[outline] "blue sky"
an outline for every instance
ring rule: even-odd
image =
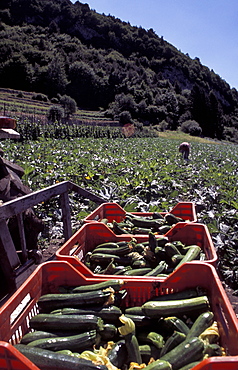
[[[133,26],[140,26],[146,29],[153,28],[157,35],[162,37],[183,53],[188,53],[191,58],[198,57],[202,64],[213,70],[232,87],[235,87],[238,91],[238,0],[90,0],[79,2],[88,3],[89,7],[99,13],[109,14],[129,23]]]

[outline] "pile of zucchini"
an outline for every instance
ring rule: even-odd
[[[122,222],[118,222],[114,220],[110,222],[105,218],[100,221],[106,224],[116,235],[125,234],[148,234],[150,231],[154,233],[160,234],[164,234],[168,232],[176,223],[181,222],[185,222],[185,220],[172,214],[173,213],[167,213],[163,215],[157,212],[153,212],[150,217],[136,215],[132,213],[126,213],[124,220]]]
[[[136,239],[133,236],[130,241],[110,242],[97,245],[94,249],[86,254],[83,262],[94,274],[136,276],[147,276],[166,277],[183,263],[195,260],[204,260],[207,258],[199,245],[186,245],[179,241],[170,241],[167,236],[156,237],[154,233],[150,231],[148,237],[148,242],[138,243]]]
[[[61,287],[62,293],[42,295],[38,301],[39,313],[30,319],[30,331],[22,337],[21,342],[14,346],[42,370],[77,370],[134,370],[138,369],[155,370],[188,370],[207,357],[225,355],[224,350],[219,343],[219,332],[206,293],[196,288],[170,294],[153,297],[148,301],[137,307],[127,307],[128,299],[124,299],[130,292],[125,289],[124,281],[115,279],[88,285],[75,287]]]

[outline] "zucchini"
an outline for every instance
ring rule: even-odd
[[[169,241],[168,237],[164,236],[159,236],[161,237],[157,238],[157,243],[158,247],[162,247],[162,249],[165,245],[165,244],[169,242]]]
[[[140,343],[144,343],[153,344],[156,348],[161,349],[164,345],[164,339],[162,335],[156,332],[150,331],[152,332],[144,332],[138,333],[137,337],[139,342]]]
[[[123,326],[118,328],[119,333],[124,337],[128,355],[128,362],[135,362],[139,364],[143,363],[142,362],[141,355],[139,350],[139,346],[137,338],[135,334],[135,326],[134,322],[130,319],[123,315],[120,317],[120,321],[124,324]]]
[[[113,365],[119,369],[121,369],[124,364],[126,363],[127,357],[127,351],[125,341],[124,339],[121,340],[115,343],[109,351],[107,356],[109,360]]]
[[[169,362],[159,359],[155,361],[150,363],[150,364],[143,368],[143,370],[172,370],[172,368]]]
[[[51,311],[54,309],[60,308],[69,307],[69,306],[73,308],[83,306],[90,306],[101,305],[105,304],[109,299],[113,299],[113,295],[112,291],[108,290],[98,290],[96,291],[79,293],[65,294],[57,293],[55,294],[51,293],[43,295],[39,298],[38,303],[40,310],[47,311]]]
[[[175,268],[176,269],[182,265],[183,263],[190,262],[190,261],[198,259],[199,256],[201,252],[201,248],[199,246],[195,245],[191,246],[190,246],[187,251],[183,258],[177,265]]]
[[[74,308],[65,308],[57,310],[56,311],[57,314],[66,315],[83,315],[87,314],[91,315],[95,315],[110,323],[114,323],[118,321],[120,316],[122,315],[122,312],[120,308],[116,306],[112,305],[108,306],[93,307],[87,308],[78,308],[80,309]],[[52,311],[51,313],[53,314],[56,312]]]
[[[126,317],[128,315],[142,315],[140,316],[144,315],[142,310],[142,306],[136,306],[134,307],[129,307],[125,309],[125,313]]]
[[[193,324],[189,331],[187,335],[187,338],[198,336],[209,327],[213,324],[214,320],[214,315],[210,310],[199,315]]]
[[[206,343],[204,351],[204,355],[207,355],[208,357],[219,356],[224,356],[224,352],[220,345],[218,344],[214,344],[216,343],[210,344],[211,343],[207,344]]]
[[[190,329],[189,328],[184,321],[179,318],[175,316],[171,316],[173,317],[166,317],[162,319],[162,325],[166,332],[171,333],[171,334],[175,331],[180,332],[186,335],[188,334]]]
[[[149,247],[152,252],[154,252],[156,248],[158,245],[157,240],[154,233],[150,232],[149,233]]]
[[[87,285],[83,285],[76,287],[72,289],[72,293],[90,292],[91,291],[102,290],[110,287],[114,289],[116,291],[120,290],[123,285],[124,285],[124,281],[121,279],[112,279],[103,282]]]
[[[36,330],[40,329],[46,331],[78,331],[82,332],[84,331],[93,329],[98,330],[102,330],[104,322],[101,318],[95,315],[66,315],[44,314],[38,314],[33,317],[29,320],[30,327]]]
[[[53,351],[65,350],[67,349],[73,351],[82,351],[88,348],[91,348],[96,344],[97,340],[97,334],[96,330],[93,330],[79,334],[63,337],[45,338],[36,340],[29,343],[28,346],[46,349]]]
[[[168,257],[172,258],[175,255],[179,255],[181,254],[174,244],[172,243],[166,243],[164,247],[165,251],[165,253],[166,253]]]
[[[102,331],[101,329],[99,333],[102,339],[102,340],[106,341],[113,340],[115,337],[116,339],[117,331],[117,327],[113,324],[105,323]]]
[[[112,231],[117,235],[125,234],[129,234],[129,232],[124,229],[124,228],[120,226],[120,223],[119,223],[114,220],[113,221]]]
[[[102,248],[102,247],[94,249],[92,253],[93,254],[97,253],[110,254],[118,256],[123,256],[131,252],[132,247],[128,244],[125,246],[124,246],[113,248]],[[91,260],[92,258],[94,256],[91,256]]]
[[[113,254],[108,254],[101,252],[95,252],[90,255],[90,264],[95,263],[103,264],[107,264],[111,262],[113,260],[115,262],[119,262],[120,260],[120,256]]]
[[[166,316],[193,313],[199,313],[209,310],[209,302],[207,296],[198,297],[180,300],[166,301],[148,301],[142,305],[142,309],[145,315],[151,317],[166,317]]]
[[[190,370],[192,369],[202,361],[194,361],[196,362],[192,362],[186,365],[179,369],[180,370]]]
[[[156,267],[144,275],[147,276],[159,276],[157,275],[165,271],[168,267],[167,263],[164,261],[160,261]]]
[[[161,351],[161,350],[157,348],[152,344],[142,344],[144,345],[139,345],[140,355],[141,353],[142,361],[143,363],[147,363],[148,364],[152,357],[155,360],[159,359],[159,358]]]
[[[124,275],[127,276],[142,276],[146,275],[153,270],[150,268],[144,267],[146,268],[141,268],[128,270],[124,272]]]
[[[177,217],[173,214],[171,213],[167,213],[164,217],[165,221],[171,226],[179,222],[183,222],[185,221],[181,218]]]
[[[21,340],[20,343],[23,344],[27,344],[33,341],[40,339],[48,338],[52,338],[57,337],[57,334],[52,333],[44,331],[37,330],[37,331],[30,332],[24,335]]]
[[[130,314],[126,314],[126,317],[130,318],[135,324],[136,327],[142,327],[147,326],[151,324],[151,318],[148,317],[144,315],[138,315]]]
[[[183,333],[176,331],[174,331],[172,335],[167,339],[161,351],[160,357],[161,357],[181,343],[186,339],[186,335]]]
[[[149,230],[152,229],[157,228],[161,226],[161,222],[160,221],[155,219],[141,218],[137,217],[133,217],[130,221],[132,222],[135,227],[149,229]]]
[[[191,288],[177,292],[161,295],[154,297],[150,300],[161,301],[166,301],[183,299],[194,298],[202,295],[206,295],[204,291],[199,289],[200,288]]]
[[[203,359],[204,343],[201,339],[197,337],[194,337],[184,341],[170,351],[168,352],[160,358],[161,360],[168,361],[171,365],[173,370],[178,370],[182,367],[192,362],[196,361],[200,361]]]
[[[158,231],[162,234],[166,234],[171,228],[171,226],[167,225],[163,225],[159,227]]]
[[[21,344],[18,344],[14,346],[18,351],[26,357],[40,369],[43,370],[77,370],[81,369],[86,370],[109,370],[105,365],[96,365],[92,363],[92,361],[87,360],[78,358],[71,356],[53,352],[54,351],[46,350]]]

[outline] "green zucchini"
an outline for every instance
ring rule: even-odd
[[[114,220],[113,219],[113,224],[112,228],[113,232],[117,235],[125,234],[129,234],[129,232],[122,227],[121,227],[119,223]]]
[[[153,344],[156,348],[160,349],[163,348],[164,344],[164,339],[162,335],[156,332],[151,331],[149,332],[139,332],[137,336],[139,343],[144,343]]]
[[[125,341],[126,340],[122,339],[114,344],[110,350],[108,351],[108,355],[107,355],[109,360],[113,365],[119,369],[121,369],[126,362],[127,358],[127,351]]]
[[[75,307],[86,306],[84,307],[90,306],[101,305],[106,304],[109,298],[112,298],[112,292],[109,290],[98,290],[96,291],[79,293],[65,294],[57,293],[55,294],[51,293],[43,295],[39,298],[38,302],[39,308],[45,312],[48,311],[48,312],[58,308],[70,307],[75,308]]]
[[[18,344],[14,346],[18,351],[26,357],[39,368],[42,370],[77,370],[81,369],[86,370],[109,370],[105,365],[96,365],[91,361],[74,357],[72,356],[56,353],[52,351],[34,347],[30,347],[29,345]]]
[[[120,290],[123,285],[124,285],[124,281],[121,279],[113,279],[102,282],[93,284],[86,285],[83,285],[76,287],[72,289],[72,293],[90,292],[91,291],[102,290],[110,287],[114,289],[116,291]]]
[[[206,295],[204,291],[199,289],[200,288],[191,288],[177,292],[170,293],[153,297],[151,300],[162,301],[176,300],[183,299],[194,298],[202,295]]]
[[[141,235],[146,234],[144,235],[150,234],[148,233],[152,230],[150,228],[134,227],[132,228],[132,232],[135,236],[137,234]]]
[[[79,334],[63,337],[45,338],[36,340],[29,343],[28,346],[46,349],[53,351],[65,350],[67,349],[72,351],[76,350],[77,351],[82,351],[86,349],[91,348],[96,344],[97,340],[97,334],[96,330],[93,330]]]
[[[114,242],[107,242],[99,244],[93,249],[95,250],[99,248],[110,248],[114,249],[119,247],[118,243]]]
[[[179,262],[183,259],[184,256],[181,254],[176,254],[172,256],[171,259],[171,263],[173,266],[177,266]]]
[[[147,363],[148,364],[152,357],[155,360],[159,359],[159,358],[161,351],[161,350],[156,347],[152,344],[142,344],[144,345],[139,345],[140,355],[141,353],[142,361],[143,363]]]
[[[192,362],[186,365],[179,369],[180,370],[190,370],[192,369],[202,361],[195,361],[193,362]]]
[[[177,265],[175,268],[176,269],[182,265],[184,263],[192,261],[198,259],[199,256],[201,252],[201,248],[199,246],[195,245],[191,246],[190,246],[187,251],[183,258]]]
[[[126,317],[128,315],[140,315],[140,316],[144,315],[143,311],[142,310],[142,306],[137,306],[133,307],[129,307],[125,309],[125,313]]]
[[[145,267],[145,268],[132,269],[124,272],[124,275],[127,276],[142,276],[146,275],[153,270],[150,268]]]
[[[135,326],[134,322],[130,319],[123,315],[120,317],[120,321],[124,324],[123,326],[118,328],[119,333],[124,337],[128,355],[128,362],[135,362],[139,364],[143,363],[142,362],[141,355],[139,350],[139,346],[137,338],[135,334]]]
[[[165,251],[165,252],[167,255],[167,256],[171,258],[175,255],[177,255],[181,254],[174,244],[172,243],[166,243],[164,247]]]
[[[74,308],[65,308],[50,312],[53,314],[55,313],[63,315],[83,315],[87,314],[91,315],[95,315],[102,318],[104,320],[108,322],[113,323],[117,322],[122,314],[122,312],[120,308],[116,306],[112,305],[108,305],[110,306],[91,307],[87,308],[78,308],[80,309]]]
[[[116,338],[117,332],[117,327],[113,324],[105,323],[102,331],[101,329],[99,333],[103,341],[115,340],[113,339]]]
[[[113,254],[108,254],[101,252],[94,252],[96,253],[92,253],[90,257],[90,263],[108,264],[109,263],[113,260],[115,262],[119,262],[120,260],[120,256]]]
[[[93,329],[98,330],[102,330],[104,322],[101,318],[95,315],[66,315],[44,314],[38,314],[33,317],[29,320],[30,327],[36,330],[40,329],[46,331],[78,331],[82,332],[84,331]]]
[[[162,325],[166,332],[171,333],[171,334],[175,331],[177,331],[185,334],[186,335],[188,334],[190,329],[189,328],[185,322],[181,319],[175,316],[170,316],[172,317],[166,317],[161,319],[161,321]]]
[[[151,317],[166,317],[166,316],[193,313],[201,313],[205,311],[209,310],[209,302],[207,296],[203,296],[194,298],[166,301],[148,301],[142,305],[142,309],[145,315]]]
[[[186,335],[183,333],[176,331],[174,331],[172,335],[167,339],[161,351],[160,357],[161,357],[181,343],[186,339]]]
[[[171,365],[173,370],[178,370],[182,367],[192,362],[197,361],[201,361],[203,357],[204,346],[204,342],[199,338],[198,337],[194,337],[184,341],[170,351],[168,352],[160,358],[161,360],[168,361]]]
[[[214,344],[216,343],[210,344],[211,343],[207,344],[206,343],[204,351],[204,355],[207,355],[208,357],[219,356],[223,356],[223,352],[224,352],[220,345],[218,344]]]
[[[125,246],[124,246],[113,248],[102,248],[102,247],[94,249],[92,253],[93,254],[98,253],[109,254],[118,256],[122,256],[128,254],[130,252],[131,252],[132,247],[128,244]],[[91,258],[92,260],[92,255]]]
[[[147,276],[159,276],[157,275],[163,272],[167,269],[168,266],[166,262],[164,261],[160,261],[156,267],[144,275]]]
[[[149,229],[159,228],[157,227],[161,226],[161,222],[159,220],[153,219],[143,218],[135,217],[131,219],[131,221],[135,227]]]
[[[164,217],[165,221],[171,226],[179,222],[183,222],[185,221],[181,218],[177,217],[173,214],[171,213],[167,213]]]
[[[135,324],[136,327],[142,327],[147,326],[151,324],[151,318],[148,317],[142,314],[143,315],[126,314],[126,316],[132,320]]]
[[[209,327],[211,326],[214,321],[214,314],[210,310],[199,315],[193,324],[189,331],[187,335],[187,338],[195,337],[198,336]]]
[[[164,236],[161,236],[157,238],[157,243],[158,247],[164,248],[165,244],[169,242],[169,241],[168,237]]]
[[[142,369],[145,370],[172,370],[172,368],[169,362],[159,359],[151,363]]]
[[[155,234],[151,232],[149,232],[149,247],[152,252],[154,252],[157,246],[158,246],[157,239],[155,236]]]
[[[171,226],[167,225],[163,225],[159,227],[158,231],[162,234],[166,234],[171,228]]]
[[[37,331],[30,332],[25,334],[22,338],[20,342],[22,344],[27,344],[35,340],[47,338],[52,338],[57,337],[57,334],[52,333],[44,331],[37,330]]]

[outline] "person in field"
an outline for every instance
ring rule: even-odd
[[[179,151],[182,155],[183,159],[187,161],[190,153],[190,144],[187,142],[182,142],[179,146]]]

